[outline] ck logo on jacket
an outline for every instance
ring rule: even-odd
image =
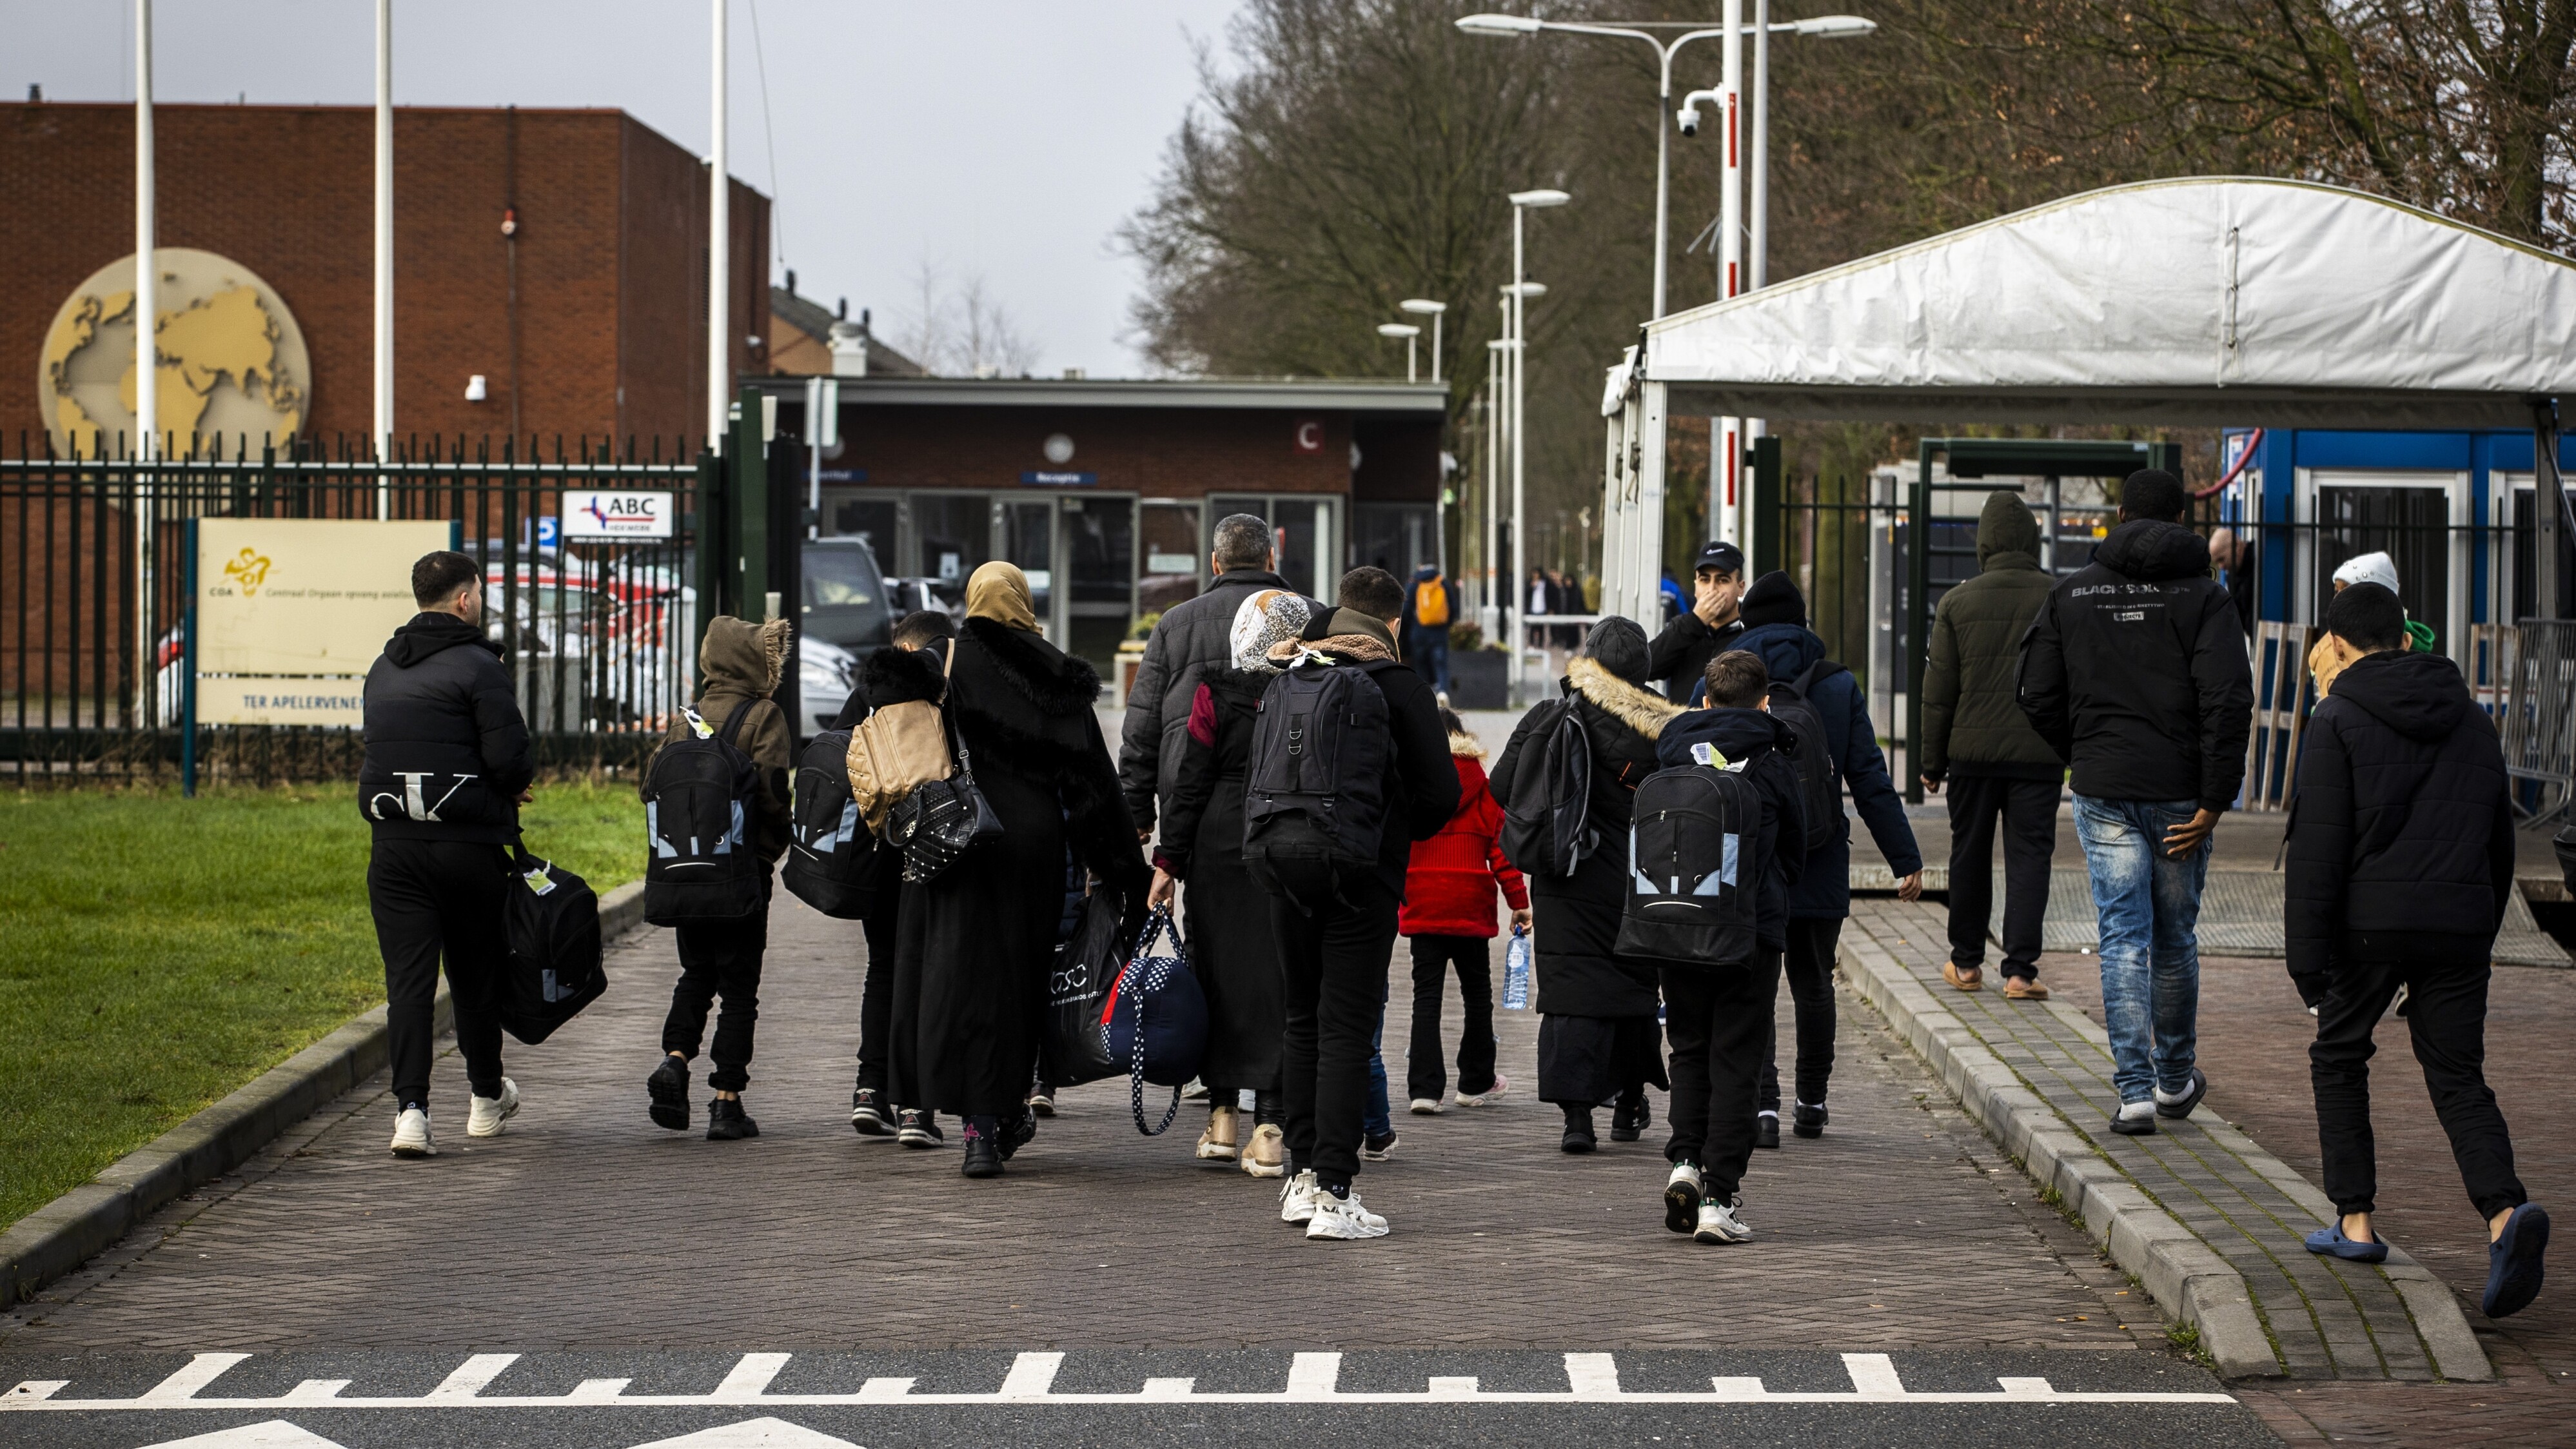
[[[375,820],[394,818],[386,812],[390,804],[395,814],[417,821],[440,822],[442,817],[436,812],[467,783],[479,777],[472,774],[459,774],[454,777],[455,783],[449,786],[433,801],[428,798],[431,788],[425,782],[439,778],[440,772],[390,772],[403,782],[403,792],[398,796],[390,791],[377,791],[366,801],[366,812]]]

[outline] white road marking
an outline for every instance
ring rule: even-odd
[[[345,1449],[342,1445],[283,1420],[271,1420],[147,1446],[143,1449]]]
[[[430,1400],[439,1402],[472,1401],[511,1364],[520,1356],[513,1354],[478,1354],[470,1357],[426,1396]]]
[[[861,1449],[849,1441],[814,1431],[784,1420],[766,1417],[633,1446],[633,1449]]]
[[[232,1367],[250,1357],[248,1353],[200,1353],[193,1356],[189,1363],[140,1396],[139,1403],[148,1406],[186,1402]]]
[[[871,1376],[855,1391],[776,1394],[767,1389],[792,1356],[779,1353],[743,1354],[718,1387],[708,1393],[628,1393],[630,1378],[587,1379],[566,1393],[491,1395],[483,1392],[519,1355],[474,1354],[424,1396],[346,1396],[347,1380],[305,1380],[283,1394],[265,1397],[199,1397],[200,1392],[249,1354],[203,1354],[139,1397],[115,1399],[64,1399],[65,1380],[26,1380],[0,1395],[0,1413],[177,1409],[261,1410],[326,1404],[333,1409],[400,1410],[467,1408],[651,1407],[1028,1404],[1093,1405],[1187,1402],[1205,1404],[1386,1404],[1419,1403],[1538,1404],[1611,1403],[1640,1404],[2214,1404],[2235,1402],[2225,1393],[2177,1391],[2058,1391],[2046,1377],[1998,1377],[1994,1391],[1909,1391],[1889,1354],[1842,1354],[1853,1387],[1846,1391],[1772,1392],[1758,1376],[1712,1376],[1708,1391],[1632,1391],[1622,1388],[1614,1354],[1565,1353],[1566,1389],[1489,1391],[1473,1376],[1430,1377],[1420,1392],[1349,1392],[1339,1388],[1340,1353],[1295,1353],[1284,1391],[1200,1392],[1190,1377],[1149,1378],[1134,1392],[1068,1393],[1053,1387],[1065,1355],[1059,1351],[1017,1354],[997,1391],[917,1393],[915,1377]]]

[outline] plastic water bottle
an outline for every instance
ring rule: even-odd
[[[1505,974],[1501,1006],[1507,1010],[1527,1010],[1529,1005],[1531,970],[1531,943],[1524,929],[1515,927],[1506,951]]]

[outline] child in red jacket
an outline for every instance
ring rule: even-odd
[[[1460,784],[1460,803],[1454,815],[1437,834],[1412,846],[1398,931],[1411,940],[1414,997],[1407,1073],[1411,1112],[1420,1115],[1437,1114],[1446,1088],[1440,1025],[1445,978],[1453,965],[1459,979],[1465,1022],[1457,1058],[1459,1106],[1480,1106],[1502,1096],[1509,1083],[1496,1069],[1490,942],[1497,932],[1494,890],[1499,884],[1517,930],[1530,924],[1528,893],[1521,875],[1502,854],[1497,838],[1504,819],[1480,764],[1484,751],[1453,711],[1441,710]]]

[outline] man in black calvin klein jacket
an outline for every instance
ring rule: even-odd
[[[450,985],[458,1041],[471,1089],[468,1136],[496,1136],[519,1105],[515,1084],[503,1076],[495,994],[508,956],[503,915],[518,813],[534,774],[529,735],[506,670],[480,627],[483,569],[464,554],[442,551],[423,556],[412,569],[415,598],[422,611],[396,632],[369,671],[364,686],[364,753],[358,801],[373,833],[367,888],[387,977],[389,1044],[398,1117],[391,1149],[399,1157],[427,1157],[436,1153],[427,1112],[434,999],[442,956]]]

